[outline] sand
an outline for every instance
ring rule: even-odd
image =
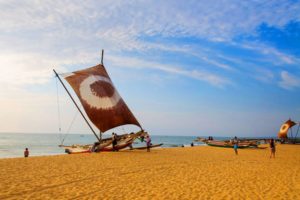
[[[239,156],[235,155],[233,149],[220,148],[216,147],[171,148],[152,150],[149,154],[145,150],[69,155],[48,156],[23,158],[0,159],[0,199],[300,199],[300,145],[277,145],[277,159],[269,159],[269,149],[257,150],[245,149],[239,150]]]

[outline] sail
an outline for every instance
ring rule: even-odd
[[[282,125],[278,134],[278,138],[287,138],[287,135],[289,128],[293,127],[296,123],[293,121],[289,119],[290,120],[288,120],[283,124]]]
[[[68,74],[64,76],[65,80],[69,83],[75,92],[79,99],[83,107],[89,118],[98,129],[103,132],[118,126],[128,124],[133,124],[141,127],[139,123],[136,119],[123,100],[114,86],[110,78],[103,65],[100,64],[83,70],[73,72]]]

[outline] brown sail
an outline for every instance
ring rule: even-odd
[[[282,125],[278,134],[278,138],[287,138],[287,135],[289,128],[293,127],[296,123],[293,121],[289,119],[290,120],[288,120],[283,124]]]
[[[98,129],[103,132],[118,126],[128,124],[133,124],[141,127],[139,123],[129,109],[115,88],[110,78],[103,65],[99,64],[99,65],[82,70],[74,72],[65,76],[64,77],[71,86],[77,95],[81,103],[89,118]]]

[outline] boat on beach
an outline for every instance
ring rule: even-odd
[[[137,147],[130,149],[133,150],[144,150],[148,148],[145,146],[141,147]],[[154,144],[150,145],[150,148],[154,148],[159,147],[163,145],[163,143],[159,143],[161,144]]]
[[[129,146],[139,137],[144,137],[149,134],[144,131],[142,127],[136,118],[130,110],[114,86],[103,64],[103,50],[102,55],[101,64],[91,67],[69,73],[59,74],[54,70],[55,75],[63,86],[81,115],[87,124],[97,140],[93,145],[73,145],[69,146],[59,145],[64,148],[66,152],[71,154],[76,153],[83,153],[119,150]],[[102,136],[107,131],[117,127],[130,124],[137,126],[141,129],[137,133],[125,134],[116,137],[117,144],[113,146],[113,137],[103,139]],[[77,96],[85,112],[82,111],[63,82],[60,76],[62,76],[66,82],[70,85]],[[99,131],[99,136],[96,132],[89,122],[94,124]]]
[[[208,141],[205,143],[209,146],[220,147],[229,148],[233,148],[234,146],[234,144],[227,141],[219,141],[209,140],[211,141]],[[238,148],[250,148],[250,144],[248,143],[238,143]]]
[[[198,137],[195,141],[203,142],[209,146],[219,147],[230,148],[234,148],[234,144],[232,140],[223,140],[225,141],[219,140],[209,139]],[[256,140],[238,140],[238,148],[242,149],[245,148],[257,148],[258,146],[258,141]]]

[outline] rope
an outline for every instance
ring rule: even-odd
[[[60,138],[61,140],[61,116],[60,112],[59,99],[59,94],[58,85],[58,81],[56,77],[56,83],[57,97],[57,107],[58,121],[58,129],[60,136],[59,134]]]
[[[64,141],[68,135],[72,126],[73,126],[73,124],[79,112],[76,112],[67,130],[65,135],[64,136],[61,141],[61,143],[62,145]]]

